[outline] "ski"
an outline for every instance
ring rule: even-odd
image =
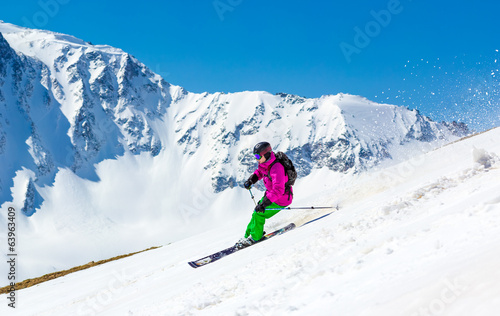
[[[253,245],[251,245],[244,248],[237,248],[234,244],[234,246],[228,248],[210,255],[194,261],[188,262],[189,265],[194,268],[200,267],[218,260],[237,251],[244,249]],[[269,233],[265,235],[257,242],[254,245],[275,236],[280,235],[295,228],[297,226],[293,223],[291,223],[286,226],[273,232]]]

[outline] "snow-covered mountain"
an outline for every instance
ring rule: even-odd
[[[192,93],[166,82],[131,55],[118,49],[102,45],[93,45],[71,36],[45,31],[28,29],[0,22],[0,182],[0,202],[3,208],[12,207],[18,210],[19,248],[23,253],[19,278],[26,278],[88,262],[179,240],[234,218],[244,217],[253,205],[246,191],[238,189],[256,165],[251,151],[256,142],[267,140],[278,150],[286,152],[294,161],[300,177],[298,183],[322,169],[342,174],[354,174],[401,161],[437,147],[469,132],[464,124],[433,122],[416,111],[392,105],[374,103],[362,97],[345,94],[329,95],[318,98],[305,98],[283,93],[273,94],[261,91],[233,93]],[[6,211],[0,214],[0,233],[6,229]],[[298,189],[295,200],[299,203],[304,197]]]
[[[67,168],[86,178],[95,179],[94,163],[123,154],[125,150],[135,153],[147,151],[156,156],[161,149],[161,145],[150,125],[154,120],[161,119],[170,103],[170,85],[131,56],[120,50],[104,46],[94,46],[70,36],[48,32],[31,30],[0,23],[0,157],[3,166],[1,176],[1,201],[8,201],[15,173],[30,173],[26,178],[39,185],[50,185],[53,181],[58,168]],[[24,207],[25,213],[30,216],[34,210]],[[40,203],[33,203],[38,208]]]
[[[419,143],[421,147],[431,147],[467,133],[467,127],[459,124],[449,125],[434,122],[414,111],[392,105],[378,104],[357,96],[342,94],[325,96],[315,99],[309,99],[282,93],[274,95],[264,92],[244,92],[232,94],[186,94],[173,105],[174,120],[177,143],[185,154],[192,155],[203,150],[205,159],[200,158],[206,170],[210,172],[214,181],[214,188],[217,192],[241,184],[255,165],[251,153],[254,143],[262,139],[268,140],[277,149],[286,152],[297,166],[299,176],[306,176],[314,169],[325,167],[333,171],[346,172],[355,172],[368,169],[379,164],[386,159],[400,159],[401,146]]]
[[[67,168],[86,179],[97,180],[94,165],[104,160],[121,156],[126,152],[137,154],[145,151],[156,157],[161,150],[179,151],[184,155],[196,157],[197,164],[209,173],[212,187],[216,193],[240,184],[255,165],[250,150],[255,142],[266,139],[278,149],[288,153],[299,169],[299,176],[307,176],[313,169],[325,167],[340,172],[357,171],[369,168],[388,158],[396,158],[394,149],[413,142],[429,144],[435,140],[448,140],[468,132],[465,125],[453,126],[432,122],[417,112],[396,106],[378,104],[357,96],[339,94],[310,99],[282,93],[274,95],[264,92],[194,94],[166,82],[129,54],[110,46],[93,45],[71,36],[45,31],[27,29],[0,22],[0,160],[3,167],[0,176],[0,201],[12,201],[11,194],[24,196],[22,208],[26,215],[31,215],[42,203],[37,188],[52,184],[59,168]],[[15,182],[19,184],[20,188],[12,189]]]

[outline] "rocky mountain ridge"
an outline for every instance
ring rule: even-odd
[[[43,201],[37,192],[37,187],[51,185],[59,169],[69,169],[82,178],[98,181],[94,166],[103,160],[117,158],[127,152],[133,154],[148,153],[155,158],[162,151],[177,151],[184,160],[194,159],[197,166],[210,174],[212,188],[216,193],[239,185],[256,165],[250,151],[255,143],[262,140],[270,141],[276,149],[286,152],[293,160],[301,177],[308,175],[313,169],[325,167],[340,172],[357,172],[368,169],[394,156],[395,149],[410,143],[433,143],[437,140],[448,141],[468,133],[467,126],[454,123],[436,123],[415,111],[391,105],[378,104],[361,97],[346,94],[330,95],[312,99],[281,93],[275,95],[258,91],[226,94],[222,93],[192,93],[168,83],[129,54],[118,49],[102,45],[96,46],[70,36],[46,31],[23,28],[0,22],[0,161],[3,167],[0,176],[0,198],[2,202],[11,201],[15,186],[21,186],[25,196],[23,210],[26,215],[32,215]]]

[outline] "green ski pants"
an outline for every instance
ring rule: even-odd
[[[250,236],[256,241],[260,240],[263,236],[265,220],[270,218],[278,213],[278,212],[285,207],[279,205],[275,203],[270,204],[263,213],[253,212],[252,217],[248,225],[246,230],[245,237],[246,238]],[[277,208],[279,210],[271,210]]]

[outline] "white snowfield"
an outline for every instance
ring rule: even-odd
[[[500,129],[497,128],[440,148],[397,165],[357,175],[341,175],[321,168],[297,183],[295,206],[318,205],[340,205],[340,209],[327,217],[231,255],[206,266],[194,269],[186,263],[230,246],[240,237],[251,212],[234,222],[221,224],[206,232],[153,250],[72,274],[16,292],[16,309],[9,308],[6,295],[0,295],[0,315],[289,315],[499,315],[500,306]],[[292,221],[303,222],[322,213],[309,211],[287,210],[280,213],[265,224],[269,232]],[[241,205],[251,203],[250,196],[247,200],[238,201]]]

